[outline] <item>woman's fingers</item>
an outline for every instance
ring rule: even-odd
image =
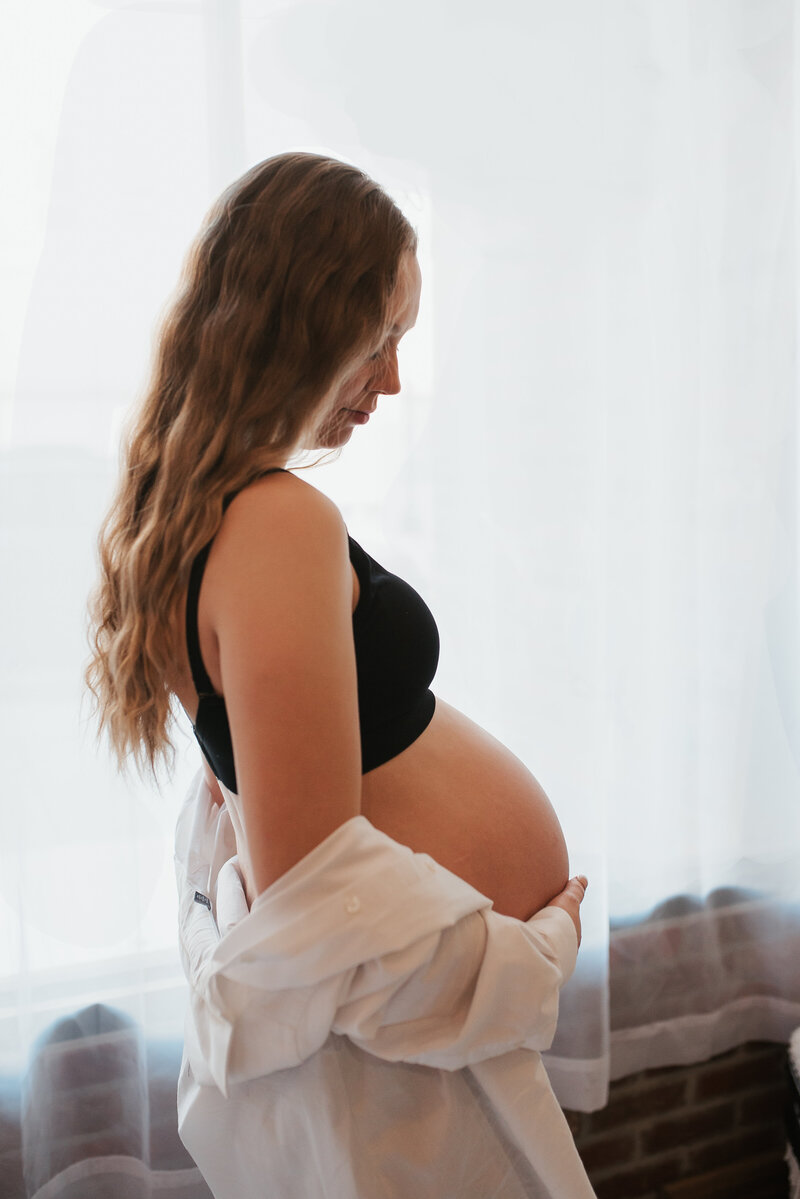
[[[588,879],[583,875],[578,875],[570,879],[565,889],[565,893],[569,893],[578,897],[578,901],[582,903],[588,884]]]
[[[573,921],[576,930],[579,946],[582,933],[580,919],[580,906],[583,901],[588,884],[588,880],[585,875],[578,875],[569,880],[562,892],[552,900],[550,906],[558,906],[565,910]]]

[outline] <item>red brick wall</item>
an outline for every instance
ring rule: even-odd
[[[784,1142],[782,1111],[787,1091],[783,1067],[786,1052],[782,1046],[755,1042],[701,1064],[643,1072],[612,1084],[609,1105],[596,1113],[566,1113],[599,1199],[787,1199],[787,1181],[783,1160]],[[151,1148],[157,1168],[182,1168],[190,1164],[175,1129],[175,1082],[180,1047],[171,1047],[161,1063],[150,1060]],[[20,1199],[24,1195],[16,1095],[5,1096],[0,1085],[0,1199]],[[93,1077],[86,1077],[87,1100],[96,1088],[105,1094],[109,1085]]]
[[[595,1113],[566,1113],[577,1145],[599,1199],[667,1199],[692,1196],[725,1199],[786,1199],[788,1188],[784,1161],[783,1106],[787,1092],[784,1070],[785,1047],[756,1042],[700,1064],[647,1071],[612,1083],[608,1106]]]

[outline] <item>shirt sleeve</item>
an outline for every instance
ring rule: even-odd
[[[359,816],[345,823],[255,900],[250,912],[232,925],[225,913],[242,904],[234,871],[220,871],[215,914],[190,899],[195,883],[186,877],[182,920],[185,963],[191,986],[191,1015],[186,1044],[198,1051],[219,1089],[300,1063],[321,1047],[331,1032],[346,1036],[365,1050],[383,1059],[457,1069],[521,1047],[540,1050],[549,1047],[556,1027],[559,990],[575,968],[577,937],[571,919],[561,908],[546,908],[525,922],[493,913],[490,900],[428,857],[397,843]],[[230,928],[221,938],[200,925],[216,918],[216,926]]]
[[[578,940],[570,917],[561,909],[547,908],[525,923],[484,909],[400,951],[368,961],[355,972],[331,1022],[332,1031],[343,1033],[363,1048],[382,1058],[455,1069],[522,1047],[541,1051],[550,1047],[556,1029],[559,991],[574,969]]]

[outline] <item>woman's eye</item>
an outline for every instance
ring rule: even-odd
[[[375,361],[382,358],[386,353],[389,350],[394,346],[395,351],[399,346],[398,342],[389,341],[379,350],[377,352],[370,356],[369,361]]]

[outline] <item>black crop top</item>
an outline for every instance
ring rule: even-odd
[[[418,738],[433,718],[435,699],[429,688],[438,664],[439,640],[435,620],[420,596],[409,584],[384,569],[349,536],[349,556],[359,581],[360,595],[353,616],[362,761],[362,773],[366,773],[399,754]],[[215,692],[200,653],[197,619],[199,593],[211,541],[198,554],[191,569],[186,608],[186,631],[189,660],[199,703],[193,731],[217,778],[234,794],[237,788],[231,737],[224,697]]]

